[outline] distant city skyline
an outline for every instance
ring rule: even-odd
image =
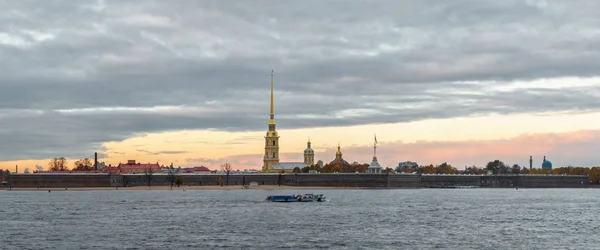
[[[600,166],[596,151],[600,143],[600,100],[600,69],[597,27],[599,2],[526,1],[518,2],[466,1],[437,2],[419,1],[380,1],[344,3],[343,12],[335,2],[305,1],[300,3],[272,2],[263,4],[221,1],[181,2],[147,1],[140,3],[113,1],[63,2],[38,2],[12,1],[0,5],[5,11],[0,14],[0,124],[0,169],[35,169],[36,164],[46,167],[51,157],[68,157],[70,168],[75,160],[99,154],[99,160],[113,165],[130,160],[187,166],[206,166],[214,170],[227,161],[236,169],[262,169],[264,149],[264,135],[269,117],[269,73],[272,68],[277,73],[275,98],[281,161],[302,162],[307,139],[311,138],[316,161],[331,162],[339,142],[346,161],[371,162],[373,134],[377,134],[379,163],[384,167],[394,167],[401,161],[415,161],[422,165],[448,163],[459,169],[473,165],[482,166],[495,159],[528,167],[530,154],[535,168],[540,168],[543,155],[555,166]]]

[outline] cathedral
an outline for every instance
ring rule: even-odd
[[[262,172],[270,173],[293,172],[294,168],[305,168],[303,167],[314,165],[314,150],[312,149],[310,139],[307,143],[307,147],[304,151],[304,162],[279,162],[279,136],[276,130],[276,124],[274,116],[274,72],[271,70],[271,85],[270,108],[270,117],[268,126],[268,130],[265,137],[265,152],[263,162]]]

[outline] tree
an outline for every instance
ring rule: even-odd
[[[301,173],[302,171],[303,170],[298,167],[296,167],[293,169],[293,173]]]
[[[394,173],[395,171],[394,169],[387,167],[383,170],[383,173],[390,174],[390,173]]]
[[[177,169],[174,168],[172,164],[171,165],[171,166],[167,168],[168,180],[170,182],[171,188],[172,190],[172,188],[176,183],[177,178],[176,173],[177,173]]]
[[[182,176],[177,176],[175,183],[176,183],[177,187],[180,187],[180,185],[183,185],[183,180]]]
[[[501,173],[502,170],[506,169],[506,165],[501,161],[499,160],[495,160],[487,163],[486,168],[486,170],[491,171],[492,171],[493,174],[496,174]]]
[[[92,170],[93,164],[90,159],[86,158],[78,160],[74,164],[74,169],[72,170],[83,171],[88,171]]]
[[[231,170],[232,172],[232,167],[229,163],[225,163],[221,165],[221,170],[225,172],[226,174],[226,185],[228,186],[229,181],[229,177]]]
[[[4,184],[5,183],[7,178],[6,175],[7,175],[5,171],[4,173],[4,170],[0,169],[0,184]]]
[[[436,170],[434,166],[433,168],[433,165],[428,165],[430,166],[424,166],[422,169],[422,173],[425,174],[431,174],[435,173]]]
[[[512,167],[511,172],[513,174],[519,174],[521,172],[521,168],[518,164],[514,164]]]
[[[146,166],[144,170],[144,173],[146,177],[148,187],[150,187],[152,182],[153,172],[153,170],[148,166]]]
[[[65,157],[61,157],[57,158],[54,158],[49,161],[49,167],[50,171],[64,171],[68,170],[67,163],[67,161]]]
[[[436,173],[441,174],[455,174],[457,173],[457,169],[453,167],[445,162],[436,167]]]
[[[588,178],[591,183],[595,184],[599,184],[600,178],[600,167],[592,167],[589,171]]]
[[[333,165],[332,172],[338,173],[340,172],[342,167],[341,163],[336,163]]]

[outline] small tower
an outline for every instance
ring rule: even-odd
[[[378,174],[382,173],[382,168],[380,164],[378,162],[376,155],[376,147],[377,143],[376,134],[374,137],[374,153],[373,158],[371,163],[367,169],[367,173],[374,174]]]
[[[532,156],[530,156],[529,165],[531,171],[532,169],[532,165],[533,159],[532,161]]]
[[[336,155],[335,161],[343,161],[341,149],[339,142],[338,145]]]
[[[307,144],[307,148],[304,151],[304,163],[310,166],[314,165],[314,151],[311,147],[311,143],[309,138]]]

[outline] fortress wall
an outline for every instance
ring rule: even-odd
[[[496,176],[481,176],[481,187],[504,188],[512,187],[535,188],[573,188],[588,187],[589,185],[587,176],[580,175],[576,176],[558,175],[500,175]]]
[[[297,186],[320,186],[349,187],[386,187],[387,183],[386,175],[378,174],[292,174],[290,175],[284,175],[283,181],[282,185]]]
[[[466,175],[428,175],[394,174],[316,174],[297,173],[299,174],[253,174],[245,175],[235,174],[229,175],[229,185],[247,185],[251,182],[256,182],[260,185],[315,186],[334,187],[369,187],[373,188],[432,187],[477,186],[492,188],[510,188],[514,187],[533,188],[572,188],[589,187],[587,176],[537,175],[504,175],[488,176]],[[8,179],[11,186],[16,188],[75,187],[145,186],[149,177],[143,174],[131,175],[85,174],[11,174]],[[183,174],[183,185],[201,186],[210,185],[218,185],[219,178],[222,178],[225,186],[226,175],[209,174],[205,175],[187,175]],[[150,177],[152,186],[170,186],[169,176],[165,174],[155,174]]]
[[[284,175],[282,183],[284,185],[297,186],[328,186],[341,187],[369,187],[376,188],[397,187],[419,187],[420,177],[419,175],[398,175],[392,174],[388,175],[384,174],[307,174],[298,174]]]
[[[477,175],[421,175],[421,187],[445,187],[466,186],[480,186],[481,182],[481,176]]]
[[[260,185],[278,185],[279,175],[260,175],[254,174],[250,175],[230,174],[229,177],[229,185],[248,185],[252,182],[256,182]],[[218,185],[219,178],[222,178],[224,185],[226,185],[227,177],[226,175],[216,175],[182,175],[184,185],[190,185],[194,186],[199,185]]]
[[[388,187],[392,187],[397,188],[401,187],[414,188],[421,187],[421,183],[422,179],[421,175],[413,174],[392,174],[388,176]]]
[[[247,175],[231,174],[229,177],[229,185],[247,185],[251,182],[256,182],[260,185],[277,185],[278,183],[279,175],[255,175],[257,174]],[[218,185],[219,178],[223,179],[223,185],[226,185],[227,177],[226,175],[207,174],[205,175],[187,175],[180,175],[183,181],[183,185],[190,186],[188,185],[195,186]],[[144,175],[124,175],[124,186],[142,186],[147,185],[148,176]],[[170,185],[171,183],[168,175],[161,174],[161,175],[154,174],[150,177],[152,186],[159,186]]]
[[[109,175],[99,174],[92,175],[72,174],[10,174],[10,186],[17,188],[26,188],[67,187],[111,187],[111,178]]]

